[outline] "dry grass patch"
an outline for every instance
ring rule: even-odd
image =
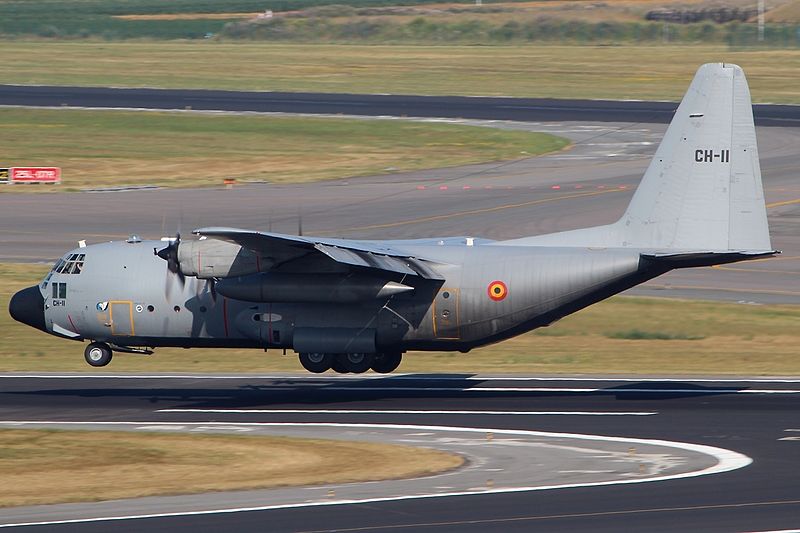
[[[725,61],[740,64],[747,73],[755,101],[800,103],[800,50],[732,51],[723,46],[574,46],[529,45],[479,47],[458,46],[303,45],[268,43],[168,42],[150,43],[32,42],[12,41],[3,43],[4,54],[0,54],[0,73],[5,83],[27,83],[53,85],[124,86],[144,86],[178,88],[376,93],[492,95],[531,97],[638,99],[677,100],[682,96],[697,67],[702,63]],[[226,65],[225,76],[220,76],[219,65]]]
[[[516,158],[562,149],[569,141],[551,135],[451,124],[399,121],[188,113],[180,112],[134,112],[0,108],[0,139],[4,160],[16,166],[52,165],[62,167],[63,186],[70,188],[139,184],[150,184],[173,187],[221,184],[223,178],[277,182],[301,182],[386,173],[390,169],[403,171]],[[0,191],[29,191],[29,188],[3,187]]]
[[[424,476],[456,468],[464,463],[461,457],[431,449],[357,442],[276,437],[164,434],[99,431],[21,430],[0,430],[0,471],[4,475],[0,488],[0,506],[11,506],[68,502],[105,500],[147,496],[354,482]]]

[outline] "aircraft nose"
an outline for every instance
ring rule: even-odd
[[[16,320],[40,330],[46,331],[44,311],[44,299],[37,285],[22,290],[14,294],[9,304],[9,311],[11,316]]]

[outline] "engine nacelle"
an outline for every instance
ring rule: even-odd
[[[252,251],[237,244],[215,239],[202,239],[198,240],[181,241],[177,250],[177,257],[180,270],[185,276],[194,276],[201,279],[223,278],[253,274],[260,271],[259,257]]]
[[[294,274],[273,272],[217,280],[215,288],[219,294],[233,299],[254,302],[309,303],[352,303],[387,298],[393,295],[414,290],[413,287],[396,282],[362,275],[320,274]]]

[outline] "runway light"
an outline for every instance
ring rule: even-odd
[[[418,190],[424,190],[427,188],[423,185],[419,185],[415,188]]]
[[[472,188],[472,187],[468,185],[464,185],[462,188],[465,190],[468,190]]]
[[[583,187],[583,185],[575,185],[575,189],[582,189]]]
[[[439,190],[448,190],[448,186],[444,185],[443,185],[439,187]]]
[[[561,189],[561,186],[559,185],[553,185],[550,189],[557,190]]]

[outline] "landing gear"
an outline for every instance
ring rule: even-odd
[[[402,352],[388,352],[384,353],[379,353],[374,356],[371,366],[372,370],[378,373],[390,373],[397,369],[402,360]]]
[[[330,353],[299,353],[299,361],[305,369],[313,373],[323,373],[329,369],[341,374],[351,373],[360,374],[370,370],[380,373],[390,373],[398,367],[402,358],[402,352],[388,352],[379,354],[365,353],[334,354]]]
[[[84,353],[86,362],[93,367],[103,367],[110,363],[112,359],[112,350],[106,343],[92,342],[86,348]]]
[[[299,358],[300,362],[305,369],[313,373],[323,373],[332,367],[336,355],[327,353],[300,353]]]
[[[345,374],[349,372],[344,362],[345,354],[333,354],[333,360],[331,368],[337,373],[341,374]]]
[[[346,354],[340,354],[338,357],[341,361],[342,366],[349,372],[357,374],[363,373],[370,369],[373,359],[373,354],[369,353],[350,353]]]

